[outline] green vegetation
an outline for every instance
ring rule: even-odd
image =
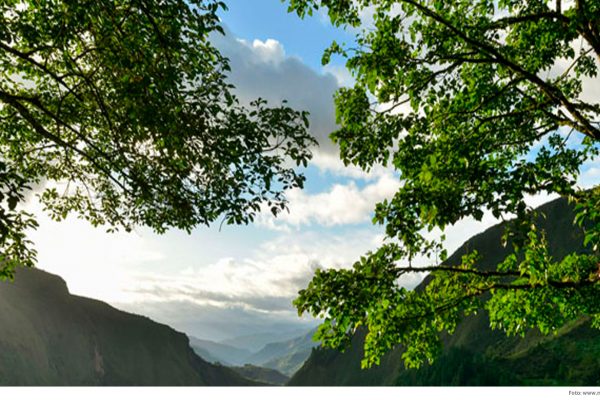
[[[238,367],[231,367],[232,370],[236,372],[240,375],[252,381],[263,383],[265,384],[281,386],[288,382],[289,377],[283,374],[277,370],[263,367],[256,366],[251,364],[245,364],[244,366]]]
[[[293,386],[361,386],[365,385],[410,386],[540,386],[563,385],[598,386],[600,370],[600,336],[597,330],[590,328],[589,321],[582,320],[557,335],[544,336],[536,332],[530,332],[523,337],[507,337],[499,332],[490,330],[487,318],[480,314],[468,317],[459,324],[454,335],[463,337],[462,343],[446,341],[444,350],[432,364],[416,369],[406,369],[401,362],[401,349],[395,349],[383,356],[380,365],[367,369],[360,369],[361,360],[364,356],[363,348],[365,332],[359,331],[349,347],[343,352],[331,349],[316,349],[307,362],[287,384]],[[471,336],[471,340],[463,341]]]
[[[598,385],[600,374],[600,331],[591,327],[590,319],[583,317],[563,326],[552,335],[543,335],[536,329],[528,330],[524,336],[507,336],[500,331],[490,329],[488,316],[481,309],[461,321],[452,335],[442,334],[439,338],[445,346],[438,357],[432,364],[416,369],[407,369],[402,362],[403,346],[397,346],[381,358],[380,365],[367,369],[361,369],[361,361],[364,356],[365,329],[359,329],[343,352],[330,349],[315,349],[302,368],[291,379],[288,385],[426,385],[430,386],[479,385]],[[586,251],[581,244],[583,233],[581,229],[573,227],[574,211],[563,198],[539,207],[538,212],[547,216],[535,222],[540,228],[548,230],[548,243],[552,255],[558,258],[573,252],[581,253]],[[450,263],[475,249],[482,255],[481,262],[493,264],[505,258],[512,251],[499,245],[505,226],[501,224],[495,226],[465,242],[446,262]],[[432,279],[426,279],[417,290],[423,290]]]
[[[307,115],[284,106],[269,108],[263,100],[257,99],[248,108],[239,104],[226,80],[228,62],[208,41],[209,34],[223,32],[216,12],[226,4],[215,0],[169,0],[160,2],[120,1],[39,1],[5,0],[0,3],[0,201],[0,278],[11,278],[16,265],[34,265],[35,253],[24,231],[37,225],[35,217],[19,208],[27,188],[38,183],[46,187],[40,199],[54,220],[64,220],[71,211],[97,225],[107,225],[109,230],[145,225],[160,233],[171,227],[188,230],[200,224],[209,224],[220,218],[222,222],[239,224],[251,222],[262,204],[267,204],[274,215],[286,208],[285,189],[302,186],[304,178],[293,166],[306,165],[311,156],[309,148],[316,141],[307,133]]]
[[[322,57],[325,64],[335,54],[345,57],[356,81],[353,88],[341,88],[335,98],[339,129],[330,135],[340,147],[342,161],[368,169],[379,164],[397,169],[402,184],[393,198],[376,205],[374,223],[385,225],[386,241],[378,250],[366,254],[349,269],[319,271],[294,303],[299,310],[325,319],[316,336],[328,347],[343,347],[359,327],[366,327],[363,367],[378,364],[385,353],[400,344],[406,347],[402,357],[409,368],[432,362],[441,352],[440,332],[454,333],[461,319],[483,308],[488,313],[490,326],[512,335],[523,335],[533,327],[545,334],[555,332],[567,322],[590,316],[594,327],[600,326],[600,286],[598,280],[600,233],[600,190],[579,191],[576,182],[583,164],[599,156],[600,124],[600,103],[587,92],[596,85],[600,52],[600,1],[494,0],[452,1],[424,0],[289,0],[289,9],[302,17],[318,9],[325,9],[333,23],[356,28],[356,44],[345,46],[334,42]],[[503,258],[486,265],[477,260],[482,253],[472,252],[445,264],[444,238],[431,234],[470,216],[480,221],[486,211],[505,220],[516,217],[497,241],[512,249]],[[584,254],[572,253],[553,257],[547,239],[549,233],[535,224],[537,214],[526,205],[526,196],[542,192],[564,196],[577,205],[577,222],[587,230],[581,240],[592,250]],[[398,285],[399,277],[425,271],[431,273],[426,288],[414,292]],[[433,265],[415,269],[415,257],[428,257]],[[373,16],[363,27],[363,15]]]

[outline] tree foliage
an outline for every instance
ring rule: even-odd
[[[286,207],[283,190],[302,186],[304,177],[295,171],[294,165],[305,165],[311,156],[309,149],[315,142],[307,133],[307,115],[284,106],[270,108],[259,98],[248,107],[240,105],[226,80],[228,61],[210,44],[209,35],[223,32],[216,12],[226,4],[212,0],[193,0],[43,1],[1,0],[0,5],[0,225],[1,277],[10,277],[16,264],[33,265],[35,253],[23,232],[36,225],[35,217],[18,207],[28,187],[44,182],[46,188],[40,199],[55,219],[61,220],[74,211],[94,224],[129,230],[135,225],[146,225],[160,233],[171,227],[189,230],[200,224],[208,224],[220,218],[229,223],[249,223],[264,203],[276,214]]]
[[[587,95],[600,85],[597,76],[600,57],[600,1],[484,0],[456,1],[420,0],[289,0],[289,9],[302,17],[320,8],[326,10],[333,24],[353,27],[358,32],[354,48],[335,43],[323,54],[325,64],[334,53],[343,55],[356,80],[354,87],[340,89],[335,98],[339,128],[331,136],[340,147],[342,161],[368,169],[378,163],[398,170],[402,184],[392,199],[376,205],[374,223],[385,225],[387,240],[381,248],[366,255],[350,269],[319,271],[294,303],[300,311],[326,318],[317,335],[329,346],[342,346],[360,325],[368,327],[363,366],[377,364],[382,354],[399,343],[406,347],[403,356],[407,366],[416,367],[433,360],[440,350],[440,332],[452,332],[463,316],[483,308],[489,313],[491,326],[518,335],[533,327],[550,334],[567,321],[588,315],[600,327],[599,247],[600,243],[600,189],[580,191],[576,183],[583,164],[598,155],[600,135],[600,98]],[[498,265],[476,266],[477,254],[466,255],[458,266],[439,263],[419,268],[412,265],[416,257],[446,260],[443,241],[426,232],[451,225],[468,216],[479,220],[489,211],[497,218],[514,219],[505,233],[505,244],[514,247],[514,254]],[[542,192],[570,197],[578,209],[576,221],[584,228],[588,254],[572,254],[558,261],[550,257],[543,232],[535,228],[533,211],[525,204],[526,196]],[[416,291],[402,288],[398,279],[407,274],[430,272],[427,286]],[[365,26],[364,15],[373,17]]]

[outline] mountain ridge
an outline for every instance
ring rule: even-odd
[[[19,268],[13,282],[0,282],[0,384],[15,386],[110,385],[163,386],[186,385],[256,385],[233,371],[221,366],[210,364],[194,353],[186,335],[146,317],[121,311],[101,301],[70,294],[66,283],[62,278],[39,269]]]
[[[444,350],[440,357],[431,366],[425,366],[418,370],[406,370],[403,365],[401,348],[397,347],[383,357],[380,365],[367,370],[360,370],[360,361],[363,356],[364,329],[359,330],[344,352],[328,349],[315,349],[302,367],[287,383],[292,386],[379,385],[544,385],[596,385],[600,383],[600,330],[592,329],[584,318],[572,322],[561,328],[556,336],[543,336],[536,330],[529,331],[524,338],[506,336],[503,332],[490,330],[487,313],[482,312],[467,317],[458,325],[453,335],[443,335]],[[542,215],[536,221],[540,229],[545,230],[551,255],[558,259],[573,251],[582,253],[588,251],[582,244],[583,234],[580,228],[573,225],[574,211],[565,199],[560,198],[536,208]],[[493,266],[503,260],[512,249],[499,246],[504,223],[489,228],[465,241],[448,259],[447,263],[451,264],[470,251],[476,249],[480,255],[479,266]],[[426,277],[416,290],[422,289],[429,281]]]

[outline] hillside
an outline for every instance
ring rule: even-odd
[[[277,370],[269,368],[261,367],[249,364],[245,364],[244,366],[240,366],[232,367],[232,371],[233,370],[242,376],[254,381],[270,385],[274,385],[279,386],[283,385],[288,382],[289,378],[290,377],[283,374]]]
[[[249,357],[246,361],[248,363],[278,370],[288,375],[294,374],[303,364],[309,356],[313,348],[319,346],[312,339],[316,330],[315,328],[302,336],[282,342],[270,343],[258,352]]]
[[[397,348],[382,359],[381,365],[367,370],[360,369],[364,331],[358,332],[348,349],[343,352],[327,349],[315,349],[304,365],[290,380],[289,385],[595,385],[600,384],[600,330],[591,329],[587,320],[583,319],[563,327],[558,334],[545,337],[533,330],[523,338],[507,337],[501,332],[490,330],[486,313],[482,312],[467,318],[458,326],[454,335],[444,337],[444,352],[432,365],[416,370],[405,370],[401,358],[401,350]],[[583,252],[581,231],[572,224],[574,212],[564,199],[557,199],[538,208],[546,216],[539,221],[541,228],[546,231],[551,253],[558,259],[573,251]],[[500,246],[500,238],[504,227],[499,224],[469,239],[449,258],[448,263],[454,262],[467,252],[476,249],[482,257],[480,265],[495,265],[507,256],[509,249]]]
[[[152,385],[160,386],[183,385],[247,385],[252,383],[226,367],[211,364],[196,355],[190,347],[188,337],[165,325],[157,323],[145,317],[120,311],[102,302],[69,294],[66,283],[59,277],[40,270],[23,268],[18,270],[14,282],[0,282],[0,385]]]
[[[208,340],[200,339],[194,337],[190,337],[190,344],[193,350],[204,359],[210,362],[218,362],[224,365],[243,365],[252,354],[249,350],[243,349],[228,345]]]

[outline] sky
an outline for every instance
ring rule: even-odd
[[[54,222],[44,215],[33,197],[28,207],[39,216],[40,227],[30,235],[38,251],[38,264],[40,268],[63,277],[72,293],[105,301],[120,309],[144,315],[201,339],[222,340],[248,334],[289,330],[308,329],[317,323],[310,318],[298,316],[291,303],[300,289],[305,288],[316,268],[348,267],[363,254],[378,247],[384,238],[382,229],[370,224],[375,203],[392,196],[400,183],[394,171],[380,167],[366,173],[355,167],[344,167],[338,156],[338,150],[327,135],[336,129],[332,97],[337,88],[352,84],[352,78],[338,58],[329,66],[321,66],[321,53],[333,41],[352,43],[353,34],[331,26],[322,13],[303,20],[286,12],[287,6],[278,0],[227,0],[229,10],[220,13],[226,36],[214,35],[211,40],[230,61],[232,71],[229,77],[242,103],[261,97],[277,106],[285,98],[293,108],[310,111],[311,133],[320,141],[312,162],[304,172],[307,178],[304,190],[292,190],[287,193],[290,211],[275,219],[269,214],[261,215],[252,226],[199,227],[190,234],[174,230],[159,236],[144,228],[138,228],[134,232],[109,234],[73,216],[61,223]],[[447,248],[452,252],[467,238],[498,222],[486,213],[482,221],[464,220],[447,230]],[[583,169],[581,184],[588,185],[600,179],[600,165],[592,162]],[[543,194],[530,199],[533,206],[544,203],[550,198]],[[408,286],[415,286],[421,277],[414,276],[404,283]]]

